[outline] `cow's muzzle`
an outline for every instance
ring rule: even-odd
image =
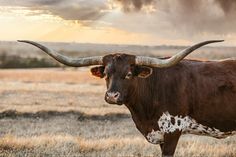
[[[105,97],[105,101],[110,104],[115,104],[122,105],[122,100],[121,102],[120,95],[122,95],[118,92],[106,92]]]

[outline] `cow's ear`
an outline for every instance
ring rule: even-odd
[[[91,68],[91,70],[90,70],[92,74],[93,75],[97,77],[103,78],[105,76],[104,72],[105,66],[99,66]]]
[[[144,66],[135,66],[134,75],[140,77],[141,78],[145,78],[149,77],[152,73],[153,69],[152,71],[152,68]]]

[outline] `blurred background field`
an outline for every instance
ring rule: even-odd
[[[145,157],[160,156],[160,149],[158,145],[149,144],[136,128],[131,118],[128,110],[123,106],[117,106],[108,104],[103,100],[106,89],[104,80],[96,78],[90,75],[89,68],[69,68],[61,65],[36,48],[22,43],[10,42],[0,42],[0,146],[0,156],[7,156],[11,157],[20,156],[69,156],[136,156]],[[119,52],[139,55],[162,56],[170,56],[186,47],[168,46],[146,46],[124,45],[110,45],[63,43],[44,43],[48,46],[64,54],[75,57],[95,55],[100,55]],[[180,140],[176,153],[177,157],[193,156],[198,157],[206,156],[211,157],[224,156],[222,157],[236,157],[236,137],[234,136],[223,140],[219,140],[208,137],[204,137],[191,135],[184,135]],[[232,57],[236,57],[236,47],[206,47],[198,50],[190,55],[189,58],[208,60],[222,59]]]

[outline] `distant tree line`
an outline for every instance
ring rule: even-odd
[[[53,62],[46,58],[38,58],[26,57],[21,57],[17,55],[7,55],[6,53],[2,53],[1,55],[0,53],[0,68],[4,69],[5,68],[38,68],[55,67],[60,67],[60,64]]]

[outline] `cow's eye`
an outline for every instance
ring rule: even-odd
[[[130,72],[128,72],[125,78],[126,79],[131,79],[132,77],[132,73]]]

